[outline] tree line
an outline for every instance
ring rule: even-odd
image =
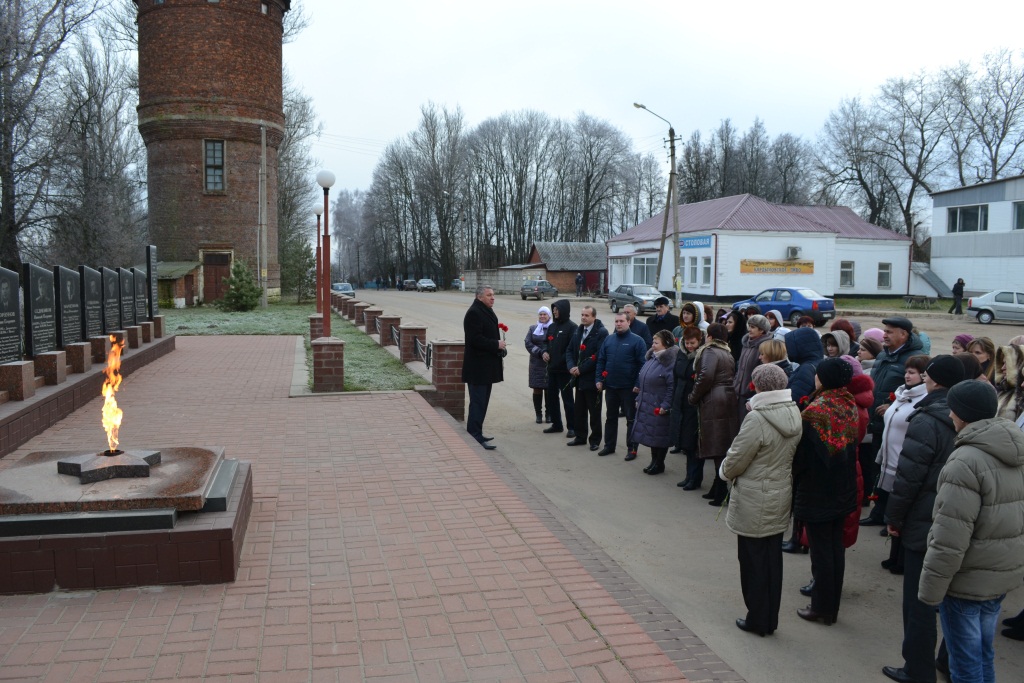
[[[424,104],[417,129],[388,145],[377,164],[368,191],[342,191],[333,211],[341,272],[348,277],[437,278],[442,287],[464,270],[525,262],[533,241],[602,241],[663,210],[668,182],[656,157],[635,152],[624,132],[583,112],[570,122],[532,111],[507,112],[469,128],[460,110]],[[919,243],[927,234],[930,192],[1024,174],[1024,53],[1001,50],[986,55],[978,66],[967,63],[888,80],[870,97],[844,99],[830,114],[813,142],[788,132],[771,138],[759,117],[743,132],[728,118],[707,134],[697,130],[678,142],[677,163],[679,202],[688,204],[746,192],[776,203],[848,205],[871,223],[911,236]]]

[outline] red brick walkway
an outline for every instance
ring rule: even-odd
[[[620,681],[685,680],[679,668],[452,425],[414,393],[287,398],[295,354],[293,337],[182,337],[175,352],[127,378],[118,397],[125,414],[120,443],[128,448],[225,445],[228,456],[253,461],[255,499],[238,580],[233,584],[0,597],[0,679],[62,681],[220,680],[299,681]],[[0,462],[12,461],[34,450],[105,446],[97,400]]]

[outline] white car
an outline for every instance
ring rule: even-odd
[[[1019,321],[1024,320],[1024,293],[1010,290],[997,290],[978,297],[969,297],[967,310],[974,313],[979,323],[988,324],[996,320]]]
[[[416,284],[416,290],[421,292],[425,291],[436,292],[437,288],[436,284],[430,279],[420,279]]]

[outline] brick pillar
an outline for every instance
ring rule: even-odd
[[[340,303],[340,313],[343,317],[347,319],[351,319],[351,305],[356,301],[350,297],[344,297]]]
[[[344,341],[336,338],[319,337],[311,342],[313,353],[313,392],[337,392],[344,391]]]
[[[139,324],[142,335],[142,341],[144,344],[149,343],[154,339],[154,323],[150,321],[144,321]]]
[[[65,350],[71,373],[78,374],[84,373],[91,370],[92,360],[92,347],[90,343],[85,342],[73,343],[65,345]]]
[[[370,307],[363,310],[363,323],[365,327],[365,333],[368,335],[372,335],[376,334],[376,328],[375,321],[383,312],[382,308],[374,307]]]
[[[372,307],[373,305],[365,302],[360,302],[354,305],[353,323],[358,327],[364,325],[364,321],[363,318],[365,310]]]
[[[67,360],[65,351],[53,351],[51,352],[41,353],[34,356],[35,369],[37,376],[43,377],[46,385],[57,385],[65,382],[67,375]]]
[[[392,327],[400,329],[400,316],[390,315],[382,315],[379,317],[381,324],[381,331],[380,346],[395,346],[392,335]]]
[[[310,339],[313,340],[323,337],[323,318],[322,314],[318,313],[309,316],[309,321]]]
[[[106,363],[107,358],[111,347],[111,343],[108,335],[98,335],[90,338],[92,361],[98,363]]]
[[[460,340],[435,340],[431,342],[432,348],[432,361],[431,365],[432,379],[436,392],[432,402],[436,407],[440,407],[453,416],[456,420],[463,421],[465,412],[466,398],[465,386],[461,379],[464,351],[464,342]]]
[[[165,331],[165,317],[162,315],[158,315],[153,317],[154,330],[154,337],[159,339],[164,337]]]
[[[351,321],[355,321],[356,310],[356,306],[361,302],[353,298],[349,298],[344,304],[343,303],[345,316]]]
[[[414,338],[419,338],[421,345],[426,345],[426,327],[421,325],[410,324],[400,325],[401,336],[400,357],[401,362],[406,363],[417,362],[419,359],[415,351]]]
[[[35,364],[31,361],[15,361],[7,363],[0,364],[0,390],[7,391],[9,399],[20,401],[33,397],[36,389],[35,382]]]
[[[141,328],[138,326],[127,326],[125,330],[127,337],[127,344],[130,349],[136,349],[140,347],[141,343]]]

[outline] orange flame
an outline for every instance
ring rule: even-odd
[[[107,366],[103,371],[106,378],[103,384],[102,391],[105,400],[102,410],[102,423],[107,435],[109,450],[112,452],[117,450],[119,429],[122,421],[123,412],[118,407],[114,395],[120,386],[122,379],[120,372],[120,360],[124,342],[118,342],[115,336],[111,334],[110,339],[112,345],[108,355]]]

